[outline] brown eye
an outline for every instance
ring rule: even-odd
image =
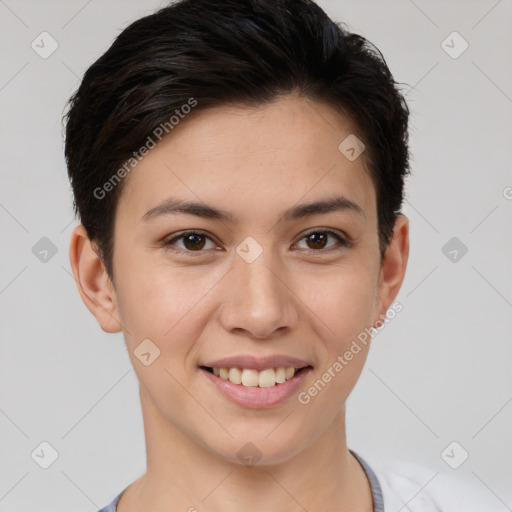
[[[202,235],[194,234],[190,234],[183,237],[183,243],[185,247],[189,250],[199,250],[203,248],[205,244],[205,237]]]
[[[201,232],[190,231],[188,232],[184,232],[165,241],[163,243],[166,248],[175,249],[184,252],[204,252],[203,250],[211,249],[216,247],[215,243],[206,234]]]
[[[308,235],[305,237],[307,241],[309,248],[314,249],[322,249],[327,245],[328,236],[324,233],[320,232],[316,232]]]
[[[307,234],[302,238],[300,242],[305,241],[306,245],[305,248],[313,251],[321,251],[325,249],[333,248],[337,245],[342,247],[345,246],[349,246],[348,242],[335,232],[327,230],[325,231],[320,231],[316,230],[318,231],[313,231]],[[328,241],[334,239],[334,243]]]

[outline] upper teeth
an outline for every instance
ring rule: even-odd
[[[213,368],[213,373],[223,379],[228,380],[233,383],[251,387],[271,387],[290,379],[295,375],[295,367],[286,367],[270,368],[259,371],[252,369],[242,369],[234,367],[235,368]]]

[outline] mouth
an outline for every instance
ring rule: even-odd
[[[230,402],[244,408],[259,409],[266,409],[276,407],[291,399],[305,383],[306,376],[313,370],[313,366],[303,361],[292,358],[281,356],[258,359],[246,356],[239,356],[211,362],[198,368],[209,384],[214,385],[212,389]]]
[[[272,354],[255,356],[251,354],[240,354],[209,361],[201,361],[198,369],[215,391],[228,400],[242,407],[263,409],[278,406],[291,398],[305,382],[306,377],[313,368],[309,361],[304,360],[284,354]]]
[[[252,368],[228,367],[220,367],[200,366],[201,369],[206,371],[223,380],[239,386],[250,387],[268,388],[272,387],[279,386],[292,379],[302,372],[306,371],[313,368],[309,365],[299,367],[289,366],[271,367],[260,370]]]

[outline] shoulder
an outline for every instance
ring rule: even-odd
[[[97,512],[116,512],[116,508],[114,503],[109,503],[111,504],[107,505]]]
[[[104,507],[100,510],[97,512],[116,512],[116,507],[121,495],[124,491],[124,490],[118,494],[112,501],[112,502]]]
[[[389,459],[369,462],[382,488],[385,512],[395,512],[407,510],[413,512],[504,512],[508,510],[482,483],[477,480],[473,481],[448,471],[438,471],[406,460],[396,459]]]

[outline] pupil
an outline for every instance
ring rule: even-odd
[[[308,242],[312,243],[315,246],[312,248],[321,248],[325,247],[325,245],[327,238],[325,234],[326,233],[311,233],[308,238]]]
[[[185,237],[185,246],[189,249],[199,249],[203,248],[204,244],[204,239],[202,235],[192,234],[189,235]]]

